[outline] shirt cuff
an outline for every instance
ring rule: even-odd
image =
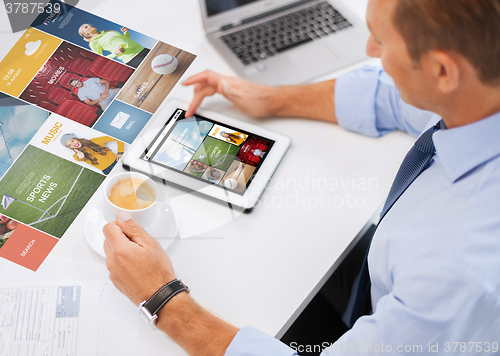
[[[378,88],[380,75],[383,71],[381,67],[365,66],[360,69],[349,72],[337,78],[335,88],[335,107],[336,115],[339,125],[347,130],[373,137],[378,137],[384,134],[378,130],[376,121],[375,106],[376,93]]]
[[[238,332],[225,352],[225,356],[291,356],[298,354],[292,349],[278,340],[251,326],[246,326]]]

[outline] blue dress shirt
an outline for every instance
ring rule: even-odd
[[[78,89],[78,96],[81,101],[88,99],[92,101],[99,100],[101,95],[105,90],[105,85],[100,82],[100,78],[90,78],[83,82],[83,86]]]
[[[500,112],[490,117],[466,126],[438,131],[433,136],[436,154],[428,169],[422,173],[399,199],[381,222],[373,239],[368,258],[374,314],[359,318],[351,330],[333,344],[322,344],[323,355],[341,354],[369,355],[382,353],[405,354],[487,355],[500,353]],[[370,136],[380,136],[393,130],[403,130],[417,136],[442,118],[403,103],[392,79],[379,68],[365,67],[338,78],[335,90],[336,113],[340,126]],[[252,327],[248,326],[240,330],[227,350],[225,355],[296,355],[308,345],[294,345],[292,349]]]

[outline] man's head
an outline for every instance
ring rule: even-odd
[[[371,33],[367,46],[367,55],[381,58],[384,68],[393,78],[405,101],[420,108],[440,113],[445,106],[450,107],[451,101],[457,101],[459,95],[464,96],[464,89],[480,86],[500,89],[500,41],[495,37],[500,31],[500,0],[368,0],[367,20]]]
[[[68,85],[72,87],[79,88],[83,86],[83,84],[80,80],[76,79],[70,79],[68,83]]]
[[[422,55],[432,50],[438,50],[454,52],[466,58],[476,70],[480,81],[485,84],[495,86],[500,85],[500,41],[498,37],[500,33],[500,0],[398,0],[393,17],[393,23],[406,42],[410,57],[418,64]]]

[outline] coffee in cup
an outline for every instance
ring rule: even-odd
[[[104,186],[104,198],[105,202],[103,212],[104,217],[108,222],[114,221],[118,212],[125,212],[132,216],[139,224],[145,227],[153,221],[156,214],[156,202],[158,198],[159,192],[158,188],[153,180],[142,174],[134,172],[125,172],[114,175],[108,179]]]
[[[137,210],[146,208],[152,204],[155,200],[154,190],[144,181],[136,178],[123,178],[125,179],[118,180],[110,189],[108,193],[108,199],[114,204],[121,208],[131,210]]]

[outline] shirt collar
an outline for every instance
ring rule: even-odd
[[[500,155],[500,112],[489,117],[471,124],[450,129],[442,129],[434,133],[433,137],[433,141],[436,148],[436,152],[450,181],[455,182],[462,176],[478,166]]]
[[[106,31],[100,31],[97,36],[94,37],[90,40],[92,41],[96,40],[100,38],[105,34],[106,34]]]

